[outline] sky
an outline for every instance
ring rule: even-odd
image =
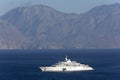
[[[2,15],[14,8],[22,6],[28,6],[37,4],[41,4],[49,6],[63,12],[68,13],[83,13],[88,11],[93,8],[93,7],[98,6],[105,4],[109,5],[110,4],[116,3],[120,3],[120,0],[0,0],[0,15]]]

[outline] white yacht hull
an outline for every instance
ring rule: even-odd
[[[77,66],[79,67],[39,67],[42,71],[49,72],[56,72],[69,71],[82,71],[93,70],[93,68],[91,67],[81,67]]]

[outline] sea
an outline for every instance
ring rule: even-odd
[[[81,49],[79,50],[0,50],[0,80],[120,80],[120,49]],[[49,66],[54,64],[60,61],[63,61],[66,56],[72,60],[83,64],[87,64],[95,69],[92,71],[87,71],[69,72],[43,72],[38,68],[41,66]]]

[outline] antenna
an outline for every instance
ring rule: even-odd
[[[66,55],[65,61],[68,61],[68,59]]]

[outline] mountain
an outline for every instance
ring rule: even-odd
[[[22,47],[23,49],[26,45],[24,44],[29,44],[29,39],[24,36],[25,35],[21,33],[17,28],[10,24],[4,21],[1,21],[0,19],[0,48],[3,49],[10,49],[21,48]]]
[[[78,14],[72,13],[70,14],[61,12],[47,6],[42,5],[38,5],[23,7],[19,7],[12,10],[0,17],[0,48],[3,49],[30,49],[69,49],[74,48],[72,49],[81,48],[120,48],[120,22],[120,4],[116,3],[115,4],[98,6],[83,14]]]

